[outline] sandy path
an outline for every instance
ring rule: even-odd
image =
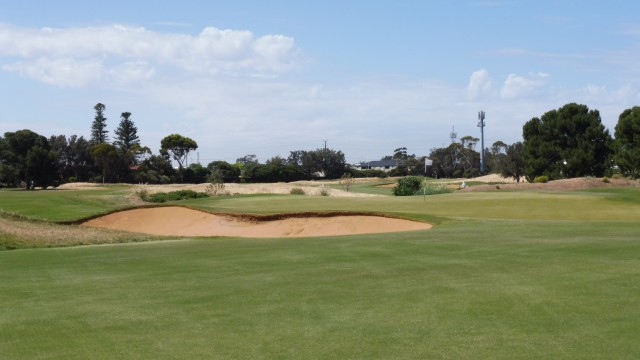
[[[413,221],[375,216],[350,215],[346,216],[291,218],[269,221],[252,221],[218,215],[181,207],[159,207],[122,211],[84,222],[82,226],[100,227],[156,235],[185,236],[225,236],[258,238],[281,237],[310,237],[409,231],[430,229],[432,225]]]

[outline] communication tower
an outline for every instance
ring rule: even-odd
[[[481,130],[481,149],[480,153],[481,157],[480,172],[482,174],[484,174],[485,170],[484,147],[484,133],[485,121],[484,123],[485,116],[485,112],[481,110],[478,114],[478,117],[479,121],[477,125]]]

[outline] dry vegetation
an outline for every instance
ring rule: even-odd
[[[531,190],[554,191],[560,191],[583,190],[592,188],[607,187],[640,186],[639,180],[632,180],[623,178],[615,179],[609,179],[605,181],[601,178],[583,177],[585,178],[577,178],[556,180],[545,183],[532,183],[522,182],[518,184],[514,183],[509,184],[491,185],[480,185],[472,186],[462,190],[466,192],[471,191],[510,190]]]
[[[0,249],[4,248],[7,249],[33,247],[53,247],[83,245],[117,243],[142,241],[146,241],[158,238],[147,235],[136,234],[120,231],[116,231],[104,229],[82,227],[75,225],[64,225],[41,221],[23,219],[5,215],[0,215]]]
[[[349,192],[338,189],[326,187],[325,185],[339,184],[339,179],[334,182],[304,181],[288,183],[271,183],[249,184],[225,183],[222,193],[230,195],[245,194],[277,194],[286,195],[290,194],[292,189],[297,188],[302,190],[306,195],[317,196],[325,196],[324,194],[333,197],[372,197],[380,195]],[[181,190],[192,190],[197,192],[210,193],[211,184],[204,183],[202,184],[178,184],[156,185],[135,185],[134,192],[143,189],[149,194],[164,192],[166,193]],[[88,183],[70,183],[59,186],[59,189],[71,189],[75,190],[94,189],[100,185]],[[371,182],[371,179],[366,180]]]

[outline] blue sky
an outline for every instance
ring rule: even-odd
[[[600,111],[604,123],[612,134],[620,112],[640,103],[640,46],[640,2],[620,1],[614,5],[600,1],[425,1],[256,1],[96,1],[0,1],[0,133],[27,128],[44,135],[73,134],[88,136],[96,102],[105,103],[109,129],[112,135],[122,112],[131,112],[143,144],[157,152],[161,138],[174,132],[193,138],[200,146],[192,161],[234,160],[247,154],[256,154],[262,162],[275,155],[286,157],[290,150],[312,150],[325,145],[344,152],[349,162],[376,160],[404,145],[410,153],[425,155],[434,147],[447,146],[452,126],[460,136],[480,136],[476,113],[486,111],[485,147],[498,140],[510,143],[520,140],[524,122],[573,101]]]

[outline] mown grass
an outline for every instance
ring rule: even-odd
[[[390,184],[395,182],[395,180],[383,179],[381,180],[373,180],[369,182],[356,182],[350,185],[350,192],[371,194],[378,195],[386,195],[391,196],[392,192],[391,188],[385,187],[379,187],[382,185]],[[339,184],[330,184],[326,187],[347,191],[345,185]]]
[[[386,212],[436,222],[433,230],[403,233],[298,239],[190,239],[101,246],[0,251],[0,359],[197,359],[542,359],[632,359],[640,357],[640,228],[639,189],[630,188],[558,193],[517,192],[457,193],[426,197],[337,198],[288,196],[220,197],[185,201],[193,206],[216,211],[268,213],[277,212],[347,210]],[[103,212],[107,209],[91,209],[91,200],[79,195],[47,202],[66,207],[66,216],[52,215],[51,209],[27,209],[14,199],[8,207],[0,191],[0,208],[15,213],[36,213],[38,217],[74,219],[83,214]],[[105,208],[118,208],[124,203],[117,200]]]
[[[575,224],[550,222],[543,224],[481,220],[445,225],[430,231],[400,234],[302,239],[223,239],[1,252],[0,264],[4,277],[0,285],[0,301],[4,306],[0,321],[0,357],[4,359],[80,359],[235,358],[338,359],[479,358],[490,359],[635,358],[640,355],[637,333],[640,329],[640,244],[635,236],[640,230],[638,224]]]
[[[524,191],[520,192],[458,192],[434,196],[392,197],[356,198],[299,197],[291,196],[229,197],[189,200],[182,203],[212,211],[265,213],[311,211],[361,211],[382,212],[400,215],[404,214],[417,218],[481,219],[579,221],[637,221],[640,217],[640,203],[632,201],[621,201],[615,195],[605,195],[601,193],[575,192],[545,192]],[[629,197],[640,192],[640,188],[632,188],[625,196]]]
[[[0,190],[0,211],[7,212],[31,218],[58,221],[78,220],[93,215],[124,208],[131,205],[131,195],[133,191],[131,187],[119,185],[112,185],[90,190],[40,190],[36,191],[16,190]]]

